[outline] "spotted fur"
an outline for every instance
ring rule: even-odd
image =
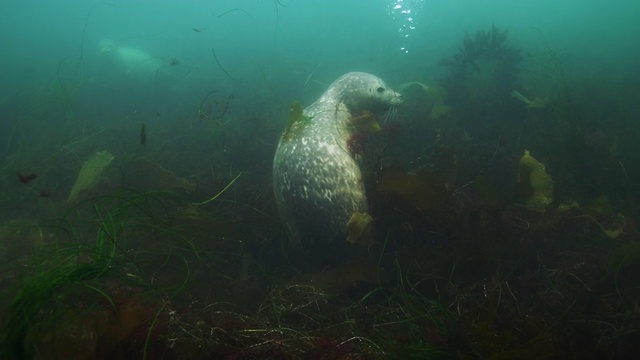
[[[380,112],[402,103],[402,97],[378,77],[366,73],[352,72],[339,77],[317,101],[303,111],[304,119],[297,123],[295,131],[287,130],[280,140],[273,163],[273,182],[276,201],[280,218],[286,227],[290,238],[304,249],[346,239],[347,224],[354,212],[367,213],[368,207],[361,170],[349,150],[346,143],[354,129],[349,123],[351,117],[365,111]]]

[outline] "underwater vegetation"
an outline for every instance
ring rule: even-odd
[[[519,88],[519,73],[523,58],[521,50],[509,42],[509,29],[502,30],[494,25],[488,30],[478,30],[474,35],[466,34],[457,53],[448,58],[442,59],[440,64],[449,69],[449,74],[440,81],[441,85],[445,90],[448,104],[456,104],[453,110],[466,126],[477,122],[484,124],[498,116],[504,117],[504,111],[509,103],[514,103],[510,95]]]
[[[327,268],[317,268],[287,243],[273,203],[269,169],[279,133],[291,136],[307,121],[295,99],[284,99],[281,107],[238,111],[239,96],[211,89],[181,99],[187,112],[130,112],[108,125],[76,110],[76,97],[86,96],[84,87],[60,89],[62,78],[15,103],[15,122],[0,167],[0,359],[398,359],[631,358],[640,351],[640,233],[638,229],[640,189],[637,105],[621,94],[637,85],[581,88],[567,73],[572,69],[549,51],[535,61],[547,72],[535,79],[522,70],[535,66],[501,28],[494,27],[465,36],[458,52],[444,61],[449,73],[436,85],[422,79],[401,85],[407,104],[399,110],[399,121],[386,123],[371,136],[350,139],[349,151],[362,157],[375,239],[351,258]],[[65,126],[41,129],[44,116],[59,119]],[[366,127],[371,114],[363,113],[352,120]]]
[[[135,194],[127,199],[122,198],[117,210],[108,205],[110,198],[93,203],[95,225],[88,228],[78,228],[73,225],[72,216],[62,218],[56,223],[29,226],[37,230],[24,237],[21,233],[29,230],[26,226],[19,226],[3,223],[4,240],[33,241],[33,255],[26,258],[17,258],[5,265],[5,276],[12,273],[17,278],[6,284],[8,289],[17,289],[12,298],[5,294],[2,301],[9,301],[3,314],[0,338],[2,345],[2,357],[8,359],[39,358],[83,358],[124,356],[134,340],[145,342],[145,328],[156,321],[162,310],[162,305],[156,310],[160,296],[150,297],[149,284],[143,280],[139,260],[134,263],[127,253],[129,244],[122,238],[135,209],[143,211],[148,197]]]

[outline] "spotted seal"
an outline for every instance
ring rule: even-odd
[[[360,72],[350,72],[335,80],[320,98],[304,110],[297,102],[291,106],[288,124],[279,141],[273,164],[273,185],[279,216],[286,227],[291,240],[307,252],[322,248],[332,243],[348,241],[354,244],[370,220],[361,170],[356,159],[362,134],[379,130],[376,114],[395,109],[403,101],[401,95],[393,90],[381,79],[373,75]]]

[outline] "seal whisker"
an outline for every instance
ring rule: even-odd
[[[385,125],[387,123],[389,118],[392,107],[391,105],[385,112],[382,116],[382,121]]]
[[[390,105],[388,109],[382,116],[382,120],[384,124],[390,123],[389,122],[389,121],[393,122],[396,121],[397,117],[397,106],[395,105]]]

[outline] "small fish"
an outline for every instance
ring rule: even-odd
[[[207,28],[196,28],[192,27],[192,30],[199,33],[205,30]]]
[[[140,143],[141,145],[146,147],[146,135],[145,124],[143,123],[141,127],[140,134]]]
[[[19,172],[18,171],[17,175],[21,183],[26,185],[27,184],[31,181],[37,178],[37,176],[36,174],[32,174],[25,176],[24,176]]]

